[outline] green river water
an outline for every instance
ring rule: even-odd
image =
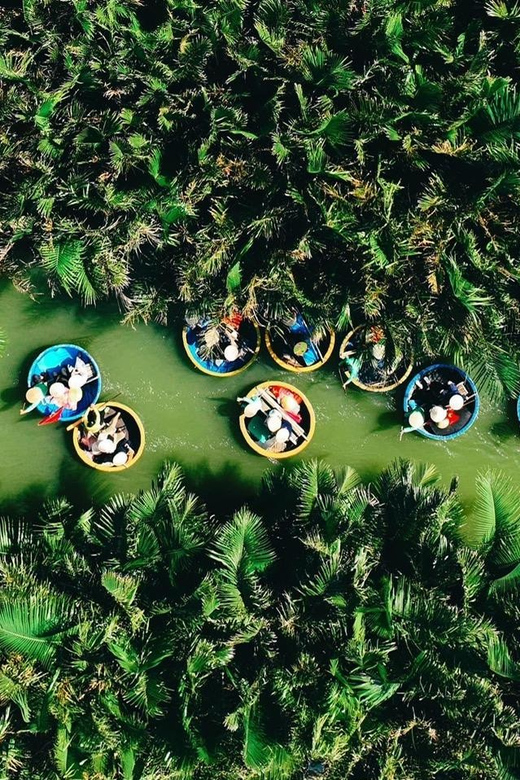
[[[337,375],[337,351],[326,367],[315,373],[294,376],[274,365],[263,347],[259,360],[244,373],[228,379],[205,376],[192,366],[182,348],[179,326],[138,325],[135,329],[120,324],[121,315],[113,304],[85,310],[70,302],[41,299],[37,303],[5,283],[0,288],[0,325],[7,333],[8,347],[0,363],[0,507],[9,510],[16,502],[22,509],[52,495],[63,494],[80,503],[101,502],[114,493],[147,488],[165,460],[175,460],[183,466],[190,486],[212,500],[212,508],[230,509],[254,494],[266,469],[284,467],[251,452],[242,440],[238,426],[237,396],[245,394],[255,383],[269,379],[285,379],[303,390],[314,406],[317,420],[315,437],[303,454],[285,463],[289,466],[301,459],[321,458],[335,467],[352,466],[364,477],[371,477],[398,457],[435,464],[447,484],[457,474],[463,499],[471,502],[476,472],[491,468],[516,476],[520,444],[520,433],[513,403],[492,405],[483,397],[481,413],[474,427],[461,438],[446,443],[430,441],[411,433],[399,441],[402,393],[374,395],[350,387],[344,394]],[[102,401],[120,393],[118,400],[135,408],[146,427],[147,445],[142,459],[130,470],[116,474],[98,473],[77,461],[64,425],[37,427],[38,415],[19,416],[26,385],[27,370],[38,351],[61,342],[75,343],[88,349],[100,365],[103,381]]]

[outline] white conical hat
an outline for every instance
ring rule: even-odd
[[[279,430],[282,424],[282,415],[278,411],[273,409],[269,414],[267,418],[267,427],[271,432],[275,432]]]
[[[290,431],[286,426],[282,427],[276,432],[275,436],[275,440],[278,442],[285,442],[289,439],[290,435]]]
[[[436,405],[431,407],[430,412],[430,417],[433,422],[437,423],[446,418],[447,414],[446,409],[441,406]]]
[[[280,404],[284,410],[297,414],[300,409],[300,405],[292,394],[284,394],[280,400]]]
[[[112,462],[114,466],[121,466],[126,464],[128,460],[128,456],[126,452],[122,451],[115,453],[113,460],[112,461]]]
[[[64,384],[60,382],[55,382],[50,385],[49,392],[50,396],[54,398],[62,398],[67,390]]]
[[[261,407],[261,401],[259,397],[257,397],[249,400],[247,404],[244,409],[244,413],[245,417],[249,418],[253,417],[260,411]]]
[[[81,387],[70,387],[68,393],[69,401],[76,404],[81,400],[83,396],[83,392]]]
[[[376,342],[372,347],[372,351],[373,357],[377,360],[381,360],[385,357],[386,351],[385,344],[381,342]]]
[[[116,442],[111,438],[103,438],[102,440],[98,439],[98,446],[99,450],[103,453],[110,454],[114,452],[116,448]]]
[[[74,372],[69,378],[68,383],[70,388],[78,389],[84,386],[87,380],[86,375],[79,373]]]
[[[409,424],[412,428],[417,429],[423,427],[425,420],[422,412],[418,410],[413,410],[409,416],[408,420]]]
[[[25,396],[28,403],[32,404],[40,401],[44,398],[44,394],[41,388],[37,384],[36,386],[30,387],[27,391]]]
[[[464,405],[464,401],[463,397],[459,394],[455,394],[450,397],[449,402],[451,409],[456,410],[461,410]]]
[[[227,362],[233,362],[237,359],[239,355],[239,351],[236,345],[230,344],[224,349],[224,356]]]

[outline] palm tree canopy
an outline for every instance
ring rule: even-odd
[[[455,492],[443,489],[433,468],[399,461],[369,484],[349,468],[337,474],[327,464],[311,461],[269,475],[254,507],[240,507],[230,519],[212,516],[186,488],[180,467],[168,463],[150,489],[135,496],[122,496],[78,514],[64,498],[47,503],[31,521],[3,519],[0,524],[0,732],[11,736],[0,741],[0,761],[23,778],[96,776],[139,779],[232,777],[293,779],[324,774],[334,780],[388,777],[390,769],[410,778],[516,778],[517,757],[519,656],[518,560],[515,551],[519,499],[515,488],[498,475],[480,475],[475,509],[464,511]]]

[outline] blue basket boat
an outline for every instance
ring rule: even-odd
[[[411,423],[410,417],[415,411],[425,419],[422,427],[412,426],[414,430],[427,438],[442,441],[457,438],[470,429],[477,418],[480,407],[479,395],[475,384],[464,370],[449,364],[437,363],[422,370],[413,377],[406,388],[403,405],[406,420]],[[447,416],[436,421],[430,416],[436,406],[436,417],[442,418],[443,409]]]
[[[225,320],[218,322],[206,318],[200,320],[193,325],[185,326],[182,334],[184,347],[191,362],[202,372],[213,376],[226,377],[235,375],[243,371],[251,365],[257,357],[261,343],[260,329],[256,323],[244,318],[230,324]],[[220,342],[209,349],[206,344],[206,335],[210,331],[216,329]],[[226,357],[227,352],[235,352],[237,356],[230,360]]]
[[[89,353],[80,347],[70,344],[61,344],[49,348],[41,352],[31,365],[28,375],[28,387],[32,386],[36,377],[43,374],[51,375],[60,373],[61,369],[74,364],[77,358],[92,366],[93,373],[97,378],[82,387],[83,395],[76,410],[64,409],[60,419],[67,422],[79,419],[91,405],[96,403],[101,393],[101,380],[99,368],[96,362]],[[45,416],[51,415],[60,408],[56,405],[43,400],[37,407],[38,412]]]

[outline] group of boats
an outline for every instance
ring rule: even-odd
[[[405,421],[400,434],[414,431],[430,439],[445,440],[456,438],[467,431],[476,420],[479,410],[479,399],[476,387],[465,371],[450,364],[437,363],[422,370],[410,380],[405,390],[403,406]],[[263,382],[252,388],[245,398],[237,399],[241,405],[240,428],[246,441],[255,452],[270,458],[279,459],[292,456],[302,451],[311,440],[315,429],[315,415],[311,403],[298,388],[282,381]],[[413,371],[414,359],[412,344],[407,340],[400,347],[383,326],[367,324],[356,327],[346,335],[339,347],[339,373],[343,388],[350,384],[371,392],[389,392],[405,382]],[[261,329],[257,322],[236,315],[218,322],[210,319],[187,319],[183,332],[183,341],[187,354],[196,367],[207,374],[223,377],[232,376],[247,369],[257,357],[262,342]],[[268,353],[277,365],[292,373],[315,371],[325,364],[333,353],[336,337],[334,331],[326,325],[310,324],[300,312],[294,311],[284,319],[268,322],[265,326],[265,343]]]
[[[145,434],[143,424],[134,410],[116,401],[98,403],[102,387],[100,370],[95,360],[86,350],[71,344],[61,344],[49,348],[40,353],[28,371],[26,399],[28,406],[21,410],[21,415],[36,410],[43,416],[39,425],[61,422],[68,422],[67,431],[72,433],[73,446],[79,458],[87,465],[99,471],[117,472],[125,470],[136,463],[142,455],[145,445]]]
[[[100,403],[101,375],[96,360],[85,350],[73,344],[61,344],[46,349],[32,363],[27,380],[26,405],[21,414],[36,410],[43,416],[39,425],[66,421],[78,457],[88,466],[101,471],[117,472],[128,469],[139,460],[145,448],[145,430],[135,410],[115,401]],[[238,314],[216,321],[209,318],[187,318],[182,337],[187,356],[199,370],[212,376],[229,377],[246,370],[259,355],[264,329],[266,349],[275,363],[290,372],[298,374],[317,370],[328,361],[334,350],[336,335],[330,327],[308,322],[300,312],[294,311],[285,318],[268,322],[261,328],[259,323]],[[316,423],[314,410],[308,398],[296,386],[277,380],[256,384],[245,396],[237,399],[240,405],[239,425],[244,439],[255,452],[269,458],[282,459],[299,454],[313,438]],[[449,364],[437,363],[423,369],[410,379],[404,394],[403,409],[405,421],[400,433],[416,432],[430,439],[446,440],[458,437],[468,430],[477,418],[480,404],[476,386],[464,370]],[[355,328],[342,340],[339,349],[339,374],[344,389],[351,383],[369,392],[388,392],[408,380],[413,368],[413,350],[410,341],[399,347],[383,326],[366,324]]]

